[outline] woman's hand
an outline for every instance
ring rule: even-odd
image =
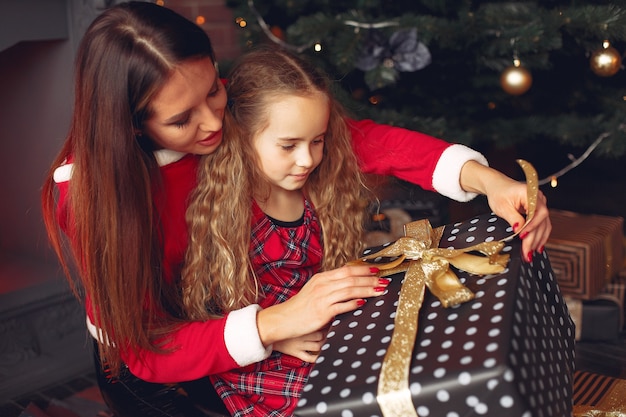
[[[464,190],[486,195],[490,207],[493,212],[507,221],[513,228],[515,233],[527,222],[525,216],[528,211],[527,189],[526,184],[512,179],[498,171],[480,164],[474,161],[469,161],[464,166],[461,172],[461,185]],[[522,254],[525,261],[530,262],[535,251],[542,252],[552,230],[546,198],[540,190],[538,193],[535,214],[533,218],[519,235],[522,240]]]
[[[257,324],[261,340],[265,346],[284,340],[298,337],[318,331],[326,327],[336,315],[355,310],[364,303],[366,298],[381,295],[389,282],[387,279],[380,278],[376,275],[379,270],[368,266],[345,266],[337,269],[316,274],[303,287],[300,292],[285,302],[263,309],[257,314]]]
[[[307,362],[314,363],[319,355],[322,347],[326,340],[327,329],[322,330],[301,336],[276,342],[273,345],[273,350],[276,351],[293,356]]]

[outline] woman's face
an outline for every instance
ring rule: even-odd
[[[226,91],[210,58],[203,58],[184,62],[174,70],[169,79],[157,93],[150,104],[152,116],[144,122],[144,133],[152,139],[157,147],[187,153],[205,155],[213,153],[222,142],[222,125],[226,100]]]

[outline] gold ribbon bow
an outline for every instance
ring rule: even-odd
[[[509,259],[509,255],[500,254],[505,242],[518,235],[534,215],[538,190],[537,173],[527,161],[517,160],[527,177],[528,205],[526,222],[515,234],[500,241],[482,243],[463,249],[444,249],[438,247],[444,227],[433,229],[427,219],[405,224],[405,237],[399,238],[396,242],[380,251],[350,263],[361,264],[376,258],[383,257],[396,258],[390,262],[376,265],[381,271],[381,276],[386,276],[401,272],[406,272],[399,298],[392,337],[382,365],[378,384],[377,401],[384,417],[418,417],[409,389],[409,369],[416,337],[419,314],[423,301],[426,286],[439,299],[445,308],[469,301],[474,298],[474,294],[462,284],[454,272],[449,268],[450,264],[458,269],[474,274],[484,275],[500,273],[505,269]],[[475,255],[471,252],[479,252],[486,256]]]

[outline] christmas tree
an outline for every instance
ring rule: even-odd
[[[616,1],[524,1],[514,2],[451,0],[414,0],[407,2],[384,0],[230,0],[226,3],[235,10],[244,48],[269,42],[311,57],[338,81],[337,95],[355,116],[416,130],[492,153],[513,149],[536,165],[545,182],[551,177],[555,179],[593,154],[591,159],[623,160],[626,152],[626,75],[622,67],[622,51],[626,51],[626,5]]]

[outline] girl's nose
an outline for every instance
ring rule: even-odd
[[[298,154],[296,160],[296,165],[300,167],[307,168],[311,167],[313,160],[311,153],[308,149],[302,149]]]

